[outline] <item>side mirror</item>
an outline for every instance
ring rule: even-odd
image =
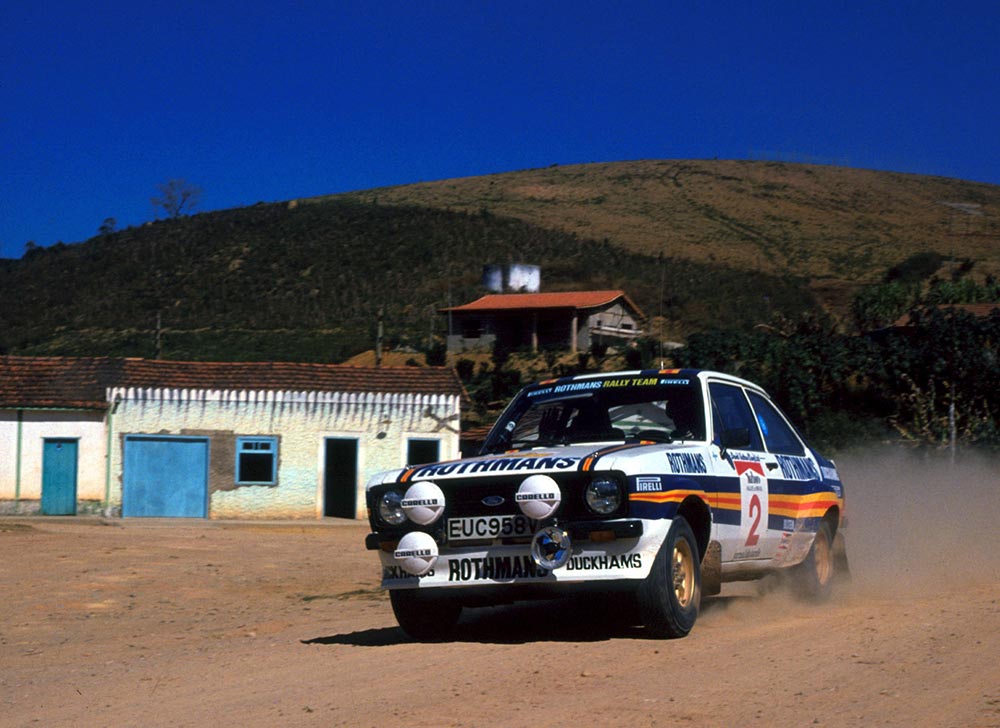
[[[746,448],[751,445],[751,441],[749,429],[744,427],[725,430],[721,433],[721,446],[724,451],[733,448],[739,449]]]

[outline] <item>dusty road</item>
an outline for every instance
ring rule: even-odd
[[[473,611],[464,616],[453,642],[434,645],[413,644],[396,628],[387,599],[378,590],[374,556],[363,550],[364,524],[239,524],[170,521],[0,520],[0,726],[418,726],[657,725],[1000,726],[1000,472],[995,465],[965,463],[960,469],[859,457],[840,463],[849,491],[851,579],[827,606],[804,606],[781,592],[741,584],[704,603],[702,616],[688,639],[657,642],[583,601]]]

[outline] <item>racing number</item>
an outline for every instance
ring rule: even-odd
[[[759,540],[759,535],[757,532],[761,520],[762,512],[761,502],[758,494],[754,493],[749,501],[748,510],[748,514],[749,518],[753,519],[746,541],[745,545],[749,547],[756,546]]]

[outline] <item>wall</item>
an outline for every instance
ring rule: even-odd
[[[116,506],[121,504],[123,443],[125,434],[162,434],[209,436],[209,518],[317,518],[323,514],[324,437],[354,437],[359,439],[359,464],[356,488],[357,518],[365,517],[364,485],[378,471],[402,467],[405,435],[441,438],[441,459],[458,457],[458,396],[399,394],[355,394],[246,391],[239,392],[173,389],[112,389],[110,399],[121,398],[113,421],[112,471],[114,475],[111,499]],[[236,436],[279,436],[277,486],[235,486],[233,441]],[[441,426],[439,418],[454,426],[454,432]]]
[[[618,343],[631,340],[643,334],[631,311],[620,303],[615,303],[609,306],[591,314],[584,319],[578,335],[581,349],[589,348],[592,342]]]
[[[2,510],[25,512],[37,511],[41,496],[43,455],[43,439],[48,438],[70,438],[78,440],[77,495],[80,510],[99,509],[105,495],[106,469],[106,433],[103,413],[86,411],[56,410],[22,410],[20,430],[21,448],[20,490],[18,494],[17,461],[18,418],[16,410],[2,410],[0,414],[0,500],[7,503]],[[13,505],[14,498],[19,498],[21,504]]]
[[[17,423],[17,413],[12,410],[0,410],[0,500],[11,500],[15,498],[16,484]]]
[[[509,349],[527,348],[531,346],[532,326],[536,327],[538,348],[542,349],[551,348],[570,348],[574,314],[567,309],[543,310],[517,310],[503,313],[487,312],[471,314],[465,313],[453,316],[452,326],[453,334],[447,337],[447,351],[452,352],[491,350],[498,340]],[[587,351],[593,341],[612,343],[627,342],[642,334],[631,310],[617,301],[599,309],[576,314],[577,351]],[[474,319],[480,322],[481,337],[473,339],[463,338],[463,321]],[[630,324],[628,329],[622,324]]]
[[[524,292],[537,293],[540,289],[541,268],[537,265],[517,264],[506,264],[504,265],[484,265],[481,281],[482,286],[488,290],[495,293],[510,292]]]

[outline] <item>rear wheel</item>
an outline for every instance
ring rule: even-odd
[[[447,637],[458,621],[462,608],[459,602],[433,595],[419,589],[390,590],[390,599],[393,611],[399,625],[408,636],[418,641],[440,641]]]
[[[818,529],[808,555],[802,562],[793,568],[792,574],[795,591],[801,598],[817,602],[824,601],[830,597],[835,573],[835,558],[830,526],[823,520]]]
[[[699,610],[701,591],[701,574],[697,543],[689,524],[683,517],[676,517],[673,522],[667,536],[654,561],[650,573],[643,581],[637,591],[637,600],[643,624],[652,636],[662,638],[677,638],[686,636],[694,626]]]

